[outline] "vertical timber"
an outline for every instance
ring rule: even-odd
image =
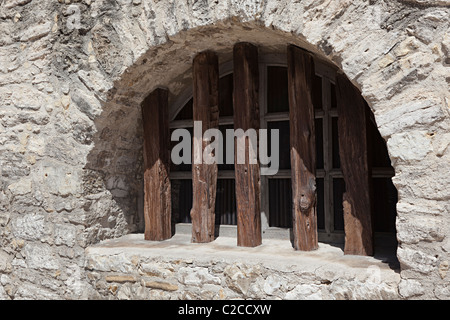
[[[235,171],[236,193],[237,215],[237,246],[254,247],[262,243],[261,225],[260,172],[259,162],[250,161],[251,153],[251,149],[256,153],[256,146],[252,146],[249,138],[245,138],[245,150],[238,150],[239,141],[235,143]],[[234,103],[234,130],[241,129],[245,132],[249,132],[253,128],[256,132],[259,128],[259,79],[258,52],[257,47],[249,43],[236,43],[233,52],[234,74],[234,91],[233,95]],[[238,163],[238,152],[245,151],[245,163]]]
[[[144,211],[145,229],[144,236],[146,240],[152,240],[156,241],[168,239],[172,236],[171,229],[171,187],[169,178],[170,158],[169,118],[168,99],[168,91],[164,89],[159,88],[150,93],[144,100],[142,104],[142,108],[144,139],[144,164],[145,168],[144,177]]]
[[[217,163],[209,164],[203,162],[203,152],[210,141],[204,138],[204,134],[206,130],[214,128],[218,129],[219,113],[218,104],[219,100],[218,91],[219,78],[218,65],[218,57],[214,52],[208,51],[199,53],[194,59],[193,64],[193,121],[201,121],[202,127],[201,137],[194,136],[194,140],[199,138],[199,141],[194,141],[194,153],[196,152],[201,161],[195,161],[192,165],[193,201],[193,206],[191,211],[192,229],[192,242],[197,243],[204,243],[213,241],[215,236],[215,207],[218,169]]]
[[[309,251],[318,249],[318,237],[316,203],[316,183],[315,178],[316,162],[314,116],[314,109],[311,96],[312,85],[312,81],[314,73],[314,62],[312,56],[305,51],[290,44],[287,51],[288,77],[289,106],[291,165],[292,195],[293,229],[293,245],[295,250]]]
[[[346,187],[346,191],[343,196],[345,242],[344,253],[356,255],[373,255],[373,238],[371,216],[370,181],[369,163],[368,162],[367,125],[366,108],[363,99],[358,89],[342,74],[337,74],[336,82],[337,86],[337,97],[339,144],[340,152],[340,160]]]

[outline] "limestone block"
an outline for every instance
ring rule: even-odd
[[[26,29],[22,34],[20,41],[24,42],[37,40],[38,39],[50,33],[52,25],[52,21],[46,21],[46,22],[32,26]]]
[[[437,285],[434,290],[433,290],[435,294],[437,299],[444,300],[448,300],[450,296],[450,287],[448,281],[446,281],[448,282],[441,285]]]
[[[14,196],[15,195],[25,195],[31,193],[32,189],[32,183],[31,179],[27,178],[23,178],[18,181],[9,185],[8,188]]]
[[[418,99],[404,103],[384,112],[376,113],[376,119],[380,132],[384,136],[389,136],[395,133],[400,133],[411,127],[418,125],[424,125],[428,126],[443,119],[445,115],[441,107],[442,102],[439,98],[433,99],[429,97],[426,99]]]
[[[320,285],[312,284],[299,284],[292,290],[286,293],[284,299],[289,300],[321,300],[324,298],[321,291],[321,287]]]
[[[8,211],[0,211],[0,227],[5,227],[8,223],[10,220],[10,212]]]
[[[6,292],[3,286],[0,285],[0,300],[9,300],[11,299],[7,293]]]
[[[27,214],[27,215],[16,217],[12,222],[12,232],[14,236],[26,240],[42,240],[50,235],[52,227],[52,225],[46,222],[44,216],[39,214]]]
[[[435,241],[442,241],[445,237],[445,231],[442,224],[442,220],[431,217],[416,217],[410,213],[409,215],[405,216],[398,217],[396,222],[397,230],[397,238],[401,243],[410,244],[415,244],[421,241],[426,241],[430,242]]]
[[[172,298],[171,292],[169,292],[162,290],[150,290],[150,292],[148,294],[149,300],[168,300]]]
[[[37,243],[28,243],[24,248],[22,252],[25,258],[26,263],[29,268],[36,269],[56,270],[60,268],[60,264],[56,257],[55,257],[54,253],[52,249],[49,245]]]
[[[22,84],[10,85],[12,86],[2,87],[0,90],[0,97],[3,103],[10,104],[21,110],[32,111],[36,111],[40,109],[44,105],[48,103],[50,99],[45,95],[30,85]]]
[[[150,276],[162,278],[167,278],[173,275],[174,274],[173,269],[174,268],[169,265],[154,262],[151,262],[147,263],[141,263],[140,266],[140,272],[145,275]]]
[[[423,294],[424,290],[420,282],[416,280],[412,279],[404,279],[400,281],[399,286],[399,293],[402,297],[406,298],[410,298],[415,296],[419,296]]]
[[[7,253],[2,250],[0,252],[0,272],[3,273],[7,273],[11,271],[11,262],[12,258]],[[3,282],[2,284],[4,285]]]
[[[90,270],[103,271],[112,272],[131,273],[135,270],[135,266],[127,256],[123,254],[119,254],[114,256],[110,256],[96,255],[91,254],[87,263],[87,269]]]
[[[247,266],[240,263],[236,263],[228,266],[224,269],[224,273],[226,277],[226,282],[229,287],[233,290],[239,293],[246,295],[249,291],[252,283],[257,277],[261,275],[261,268],[257,265],[254,266],[252,265]]]
[[[17,290],[15,294],[14,299],[35,300],[59,300],[63,298],[56,293],[44,288],[40,285],[26,282],[17,285]],[[29,279],[38,283],[40,279]]]
[[[449,262],[446,260],[442,261],[441,261],[439,265],[438,272],[441,278],[444,279],[446,277],[449,267]]]
[[[428,153],[432,151],[432,146],[431,141],[427,135],[427,131],[413,131],[409,132],[404,132],[393,134],[389,140],[387,141],[387,145],[391,159],[395,161],[395,160],[399,159],[407,162],[412,161],[419,161],[425,158]]]
[[[397,295],[397,291],[395,287],[390,285],[386,283],[375,283],[371,281],[361,281],[349,279],[338,279],[331,284],[329,289],[332,298],[339,300],[383,300],[396,299]]]
[[[277,275],[269,275],[266,279],[264,283],[263,289],[265,293],[269,295],[273,295],[276,291],[283,287],[287,286],[287,280]]]
[[[445,63],[450,64],[450,33],[446,33],[443,40],[441,44],[442,45],[442,49],[445,54]]]
[[[167,291],[177,291],[178,289],[178,285],[167,282],[159,281],[143,281],[143,284],[144,286],[149,288],[162,290]]]
[[[414,207],[413,211],[436,213],[440,207],[441,209],[443,204],[436,203],[436,206],[428,209],[418,199],[436,200],[437,201],[450,199],[450,191],[447,186],[450,184],[450,175],[445,173],[450,172],[450,163],[444,159],[434,157],[432,161],[428,161],[422,164],[417,163],[414,167],[412,163],[404,167],[397,164],[396,175],[392,179],[398,190],[400,197],[406,196],[411,197],[416,200],[408,200],[412,203],[414,203]],[[402,205],[402,209],[406,206]]]
[[[79,168],[67,165],[65,163],[54,161],[44,161],[39,163],[39,167],[35,175],[35,184],[46,188],[51,194],[64,196],[80,194],[82,189]]]
[[[3,3],[5,4],[5,8],[9,9],[18,6],[22,6],[27,4],[33,0],[7,0]]]
[[[124,283],[129,282],[136,282],[136,278],[134,276],[126,275],[109,275],[105,277],[105,280],[108,282]]]
[[[101,113],[102,109],[100,102],[94,96],[83,91],[79,89],[74,89],[72,96],[72,100],[76,105],[80,112],[84,113],[87,116],[92,120]]]
[[[424,274],[428,274],[436,269],[437,259],[435,256],[427,254],[421,251],[406,247],[407,248],[399,247],[397,250],[397,255],[401,265],[402,270],[406,270],[410,269],[417,272]]]
[[[93,70],[89,71],[81,70],[77,73],[79,78],[83,83],[89,90],[94,91],[98,93],[102,93],[108,91],[112,86],[112,85],[99,71]]]
[[[124,284],[126,285],[122,285],[117,293],[117,299],[122,300],[131,300],[133,297],[133,292],[131,286],[128,284]]]
[[[54,244],[59,245],[65,245],[71,247],[75,246],[77,235],[77,227],[73,225],[67,224],[55,224],[54,227]]]
[[[191,286],[196,286],[198,287],[204,284],[221,284],[221,280],[220,278],[209,273],[207,268],[199,267],[183,267],[178,270],[178,281],[183,284]]]

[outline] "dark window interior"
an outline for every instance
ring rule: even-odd
[[[331,99],[327,110],[325,110],[323,99],[324,94],[322,77],[316,75],[313,80],[312,97],[314,108],[317,114],[315,121],[316,159],[318,173],[316,180],[318,230],[325,230],[327,225],[332,225],[333,232],[342,232],[344,228],[342,198],[345,191],[345,183],[340,170],[340,163],[338,137],[338,116],[336,110],[336,86],[331,82],[329,87]],[[380,135],[372,118],[369,122],[367,139],[370,151],[370,163],[373,168],[383,169],[386,175],[378,175],[372,178],[373,201],[374,205],[373,219],[374,231],[395,233],[395,225],[397,192],[391,180],[390,169],[393,173],[385,142]],[[278,177],[268,177],[269,227],[292,228],[291,179],[287,175]],[[218,166],[219,172],[216,201],[216,223],[220,225],[236,225],[236,216],[235,184],[233,176],[234,164],[222,164]],[[266,105],[267,114],[282,113],[289,113],[287,77],[287,67],[269,66],[267,70]],[[173,215],[175,222],[190,222],[190,210],[192,206],[192,180],[186,175],[184,179],[172,179],[173,205]],[[288,172],[291,168],[290,157],[290,140],[289,119],[284,120],[267,120],[266,129],[278,129],[280,134],[280,169]],[[233,74],[228,74],[219,80],[219,117],[233,117]],[[192,102],[191,98],[177,115],[175,120],[192,120]],[[171,165],[172,172],[191,172],[191,165]],[[233,129],[233,123],[219,126],[226,146],[226,129]],[[220,177],[221,172],[229,173],[224,177]],[[269,133],[269,153],[271,149]],[[327,156],[330,163],[326,164]],[[172,142],[172,146],[178,142]]]

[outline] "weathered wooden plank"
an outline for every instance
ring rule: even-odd
[[[345,241],[344,253],[356,255],[373,255],[373,238],[371,217],[370,176],[368,160],[367,128],[366,123],[367,119],[364,101],[358,89],[342,74],[338,74],[336,79],[337,89],[338,128],[339,136],[340,160],[346,186],[346,191],[343,197]]]
[[[237,246],[254,247],[262,243],[261,227],[260,196],[260,169],[258,161],[252,164],[250,151],[251,147],[249,139],[245,137],[245,147],[241,148],[239,146],[240,141],[236,138],[235,149],[235,171],[236,193],[237,215]],[[233,52],[234,76],[234,90],[233,94],[234,104],[234,130],[241,129],[245,132],[250,129],[259,130],[259,96],[258,98],[259,87],[258,52],[257,47],[249,43],[236,43]],[[239,153],[245,150],[245,163],[239,163]]]
[[[296,250],[310,251],[318,248],[317,214],[316,211],[316,186],[315,177],[316,163],[314,117],[314,109],[311,96],[312,82],[314,71],[314,62],[312,56],[305,51],[289,44],[287,52],[290,123],[291,172],[292,189],[293,234],[294,238],[293,245]]]
[[[194,137],[193,150],[198,155],[203,155],[205,148],[211,141],[204,138],[205,131],[212,128],[218,128],[219,109],[218,108],[218,85],[219,81],[218,66],[218,58],[216,54],[210,51],[206,51],[199,54],[194,58],[193,65],[193,121],[201,121],[202,127],[201,137]],[[193,198],[193,206],[191,211],[192,229],[192,242],[199,243],[203,243],[213,241],[215,236],[215,208],[217,181],[217,163],[208,164],[203,161],[194,161],[192,168]]]
[[[168,91],[164,89],[159,88],[150,93],[144,100],[142,104],[142,108],[144,139],[144,164],[145,168],[144,177],[144,208],[145,230],[144,236],[146,240],[164,240],[172,237],[171,226],[171,187],[169,178],[170,158],[169,116],[168,101]]]

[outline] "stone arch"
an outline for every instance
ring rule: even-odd
[[[430,2],[426,7],[417,7],[414,2],[400,2],[366,1],[356,4],[351,2],[319,1],[296,2],[292,1],[234,1],[215,3],[197,2],[193,5],[186,1],[134,2],[123,0],[114,6],[101,1],[92,4],[87,10],[91,15],[92,28],[82,39],[87,62],[77,73],[76,85],[71,92],[72,100],[80,111],[93,121],[96,133],[92,136],[93,147],[89,152],[83,176],[85,196],[93,198],[98,211],[108,207],[108,215],[98,214],[89,208],[86,219],[89,223],[88,242],[100,238],[112,237],[142,228],[140,219],[130,212],[139,210],[141,130],[139,105],[143,98],[157,86],[163,85],[169,88],[172,100],[189,81],[189,69],[195,53],[212,48],[226,59],[226,51],[237,41],[249,41],[274,50],[289,42],[305,48],[338,66],[359,89],[374,113],[380,133],[386,141],[396,174],[393,180],[399,192],[397,227],[397,236],[400,242],[398,256],[402,266],[405,296],[411,293],[410,287],[419,292],[423,289],[407,279],[418,274],[431,273],[434,280],[439,279],[437,273],[433,273],[441,261],[448,260],[449,241],[440,222],[450,220],[445,214],[448,210],[449,141],[448,72],[449,62],[447,57],[450,50],[448,30],[450,8]],[[437,242],[442,243],[439,248],[431,246]]]

